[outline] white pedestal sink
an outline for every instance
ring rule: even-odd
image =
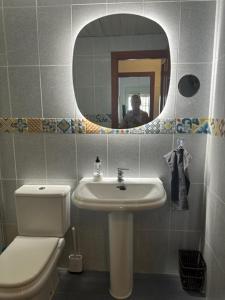
[[[140,210],[153,209],[160,207],[166,202],[166,193],[160,178],[125,178],[125,182],[126,190],[117,189],[118,183],[116,178],[104,178],[98,182],[94,182],[92,178],[83,178],[80,182],[73,194],[72,200],[77,207],[84,209],[104,211],[108,212],[109,228],[110,269],[110,294],[117,299],[125,299],[131,296],[133,284],[133,212]]]

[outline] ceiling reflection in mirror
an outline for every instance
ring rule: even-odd
[[[148,123],[157,117],[163,109],[166,102],[168,92],[170,77],[170,56],[168,40],[164,31],[160,25],[149,19],[140,16],[128,14],[118,14],[100,18],[86,25],[80,32],[75,42],[73,62],[73,77],[76,100],[81,113],[90,121],[103,127],[116,128],[133,128]]]

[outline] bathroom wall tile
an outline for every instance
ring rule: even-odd
[[[108,216],[105,212],[97,211],[91,211],[77,208],[76,219],[76,221],[74,217],[75,225],[77,225],[79,229],[86,230],[90,229],[90,228],[94,230],[101,230],[103,227],[106,231],[108,227]]]
[[[0,136],[0,145],[1,143],[0,152],[0,156],[1,174],[1,178],[6,179],[14,179],[16,178],[15,169],[15,164],[13,146],[13,135],[8,134],[10,135],[5,134]]]
[[[217,202],[215,199],[215,195],[213,194],[208,190],[207,189],[206,198],[206,205],[205,209],[206,209],[205,232],[205,237],[206,243],[213,247],[213,237],[215,233],[216,212],[216,206]]]
[[[12,112],[13,116],[18,117],[42,117],[41,104],[41,95],[40,86],[39,71],[38,67],[10,67],[9,70],[10,90],[11,94]]]
[[[32,185],[42,185],[46,184],[46,179],[44,178],[45,179],[35,178],[24,178],[26,179],[21,179],[17,180],[17,188],[21,187],[23,185],[27,185],[25,184]]]
[[[32,7],[33,8],[22,8],[18,9],[10,8],[6,8],[4,11],[5,19],[6,35],[7,41],[8,59],[9,65],[38,65],[38,51],[37,34],[36,13],[36,9]]]
[[[169,41],[171,60],[172,64],[177,62],[177,52],[179,45],[178,46],[179,41],[178,40],[179,34],[180,8],[180,4],[177,2],[152,2],[150,3],[145,3],[144,6],[144,16],[158,23],[164,30],[167,36]]]
[[[166,269],[167,265],[168,255],[168,249],[169,241],[168,239],[169,235],[169,231],[149,231],[135,231],[134,236],[134,268],[135,272],[154,273],[164,273]]]
[[[180,33],[179,56],[179,62],[208,62],[212,61],[214,29],[215,13],[216,2],[212,1],[204,2],[200,2],[192,1],[190,2],[185,2],[181,3],[181,24]]]
[[[131,2],[139,3],[143,3],[143,0],[108,0],[109,5],[111,3],[128,3],[126,2],[133,3]]]
[[[82,177],[92,177],[93,175],[94,167],[94,163],[97,155],[101,159],[102,163],[102,168],[104,176],[108,175],[107,174],[107,136],[105,135],[79,135],[75,138],[77,138],[77,156],[78,172],[78,176],[80,180]]]
[[[137,212],[134,215],[134,228],[139,231],[142,230],[167,230],[170,226],[170,205],[171,207],[170,201],[170,197],[168,193],[168,198],[166,204],[156,210],[149,210]]]
[[[72,35],[74,40],[81,29],[87,24],[94,20],[104,16],[105,14],[106,16],[106,4],[97,4],[93,5],[73,5],[72,8]]]
[[[16,127],[17,119],[15,118],[0,118],[0,131],[2,132],[9,133],[18,131],[16,129]]]
[[[190,116],[195,117],[207,117],[208,115],[210,94],[211,84],[211,74],[212,68],[211,64],[202,64],[198,65],[194,64],[178,64],[177,67],[177,81],[179,81],[184,75],[189,74],[194,74],[199,79],[200,83],[200,88],[196,95],[192,97],[188,98],[181,95],[177,88],[176,107],[176,116],[182,117],[186,117]]]
[[[75,110],[75,106],[73,86],[72,79],[72,72],[71,67],[61,66],[54,66],[50,67],[41,67],[42,92],[43,107],[43,111],[44,117],[52,118],[67,117],[73,117]]]
[[[37,135],[28,134],[24,135],[15,135],[15,151],[16,155],[17,173],[17,179],[25,179],[27,178],[32,179],[46,179],[46,170],[44,152],[44,143],[42,135]]]
[[[108,243],[107,234],[106,230],[103,228],[100,230],[93,230],[95,229],[83,230],[81,229],[79,232],[79,247],[81,252],[85,258],[84,263],[84,269],[87,270],[105,271],[108,270],[107,259],[108,254],[108,250],[107,243]]]
[[[6,7],[26,7],[31,6],[35,7],[36,3],[35,0],[3,0],[3,6]]]
[[[9,245],[18,234],[17,225],[18,224],[7,223],[4,225],[6,237],[6,244]]]
[[[191,154],[192,158],[192,159],[188,168],[190,181],[192,183],[204,183],[204,178],[205,156],[205,149],[207,136],[203,134],[198,134],[184,135],[176,134],[175,137],[174,144],[174,148],[178,147],[177,146],[177,139],[183,139],[184,143],[184,148]]]
[[[200,243],[201,239],[201,233],[199,232],[194,232],[176,231],[172,231],[170,232],[169,241],[169,256],[167,268],[167,273],[173,274],[172,273],[178,274],[178,250],[181,249],[198,250],[199,248]]]
[[[0,67],[0,83],[1,81],[0,90],[0,113],[2,117],[10,116],[10,108],[9,97],[8,84],[7,73],[7,69],[3,67]]]
[[[143,15],[143,2],[141,1],[128,1],[131,2],[136,2],[134,3],[125,3],[118,1],[121,3],[109,4],[107,6],[107,14],[111,14],[126,13],[141,15]],[[117,2],[116,0],[115,2]]]
[[[211,137],[211,145],[209,149],[209,160],[210,158],[209,165],[209,172],[207,180],[207,184],[209,189],[219,196],[221,200],[225,201],[224,196],[225,192],[225,188],[224,184],[221,184],[221,178],[225,177],[225,161],[220,159],[224,156],[225,142],[225,140],[217,137]],[[213,164],[212,162],[213,159]]]
[[[0,53],[0,66],[6,66],[7,64],[6,54],[4,53]]]
[[[225,217],[225,204],[218,200],[217,202],[215,222],[214,225],[214,233],[212,237],[212,244],[210,245],[212,248],[215,254],[217,260],[220,265],[221,267],[222,265],[225,272],[225,260],[224,251],[225,239],[224,235]]]
[[[225,104],[224,97],[221,95],[224,95],[225,91],[224,79],[225,77],[225,56],[224,59],[219,60],[218,63],[215,85],[214,105],[213,106],[212,116],[215,118],[224,118],[225,114]]]
[[[75,135],[53,135],[49,134],[45,136],[46,148],[47,170],[47,178],[60,179],[69,179],[76,178],[76,158]]]
[[[192,184],[190,187],[189,195],[188,196],[189,210],[184,211],[180,211],[172,210],[171,221],[171,229],[174,230],[187,230],[185,231],[192,230],[201,231],[203,228],[204,213],[203,196],[203,185],[201,184]]]
[[[5,53],[5,41],[3,27],[3,11],[0,7],[0,53]]]
[[[39,39],[40,57],[41,65],[72,65],[72,56],[71,33],[71,7],[67,6],[62,7],[44,7],[38,8]]]
[[[204,257],[206,261],[207,265],[207,299],[223,300],[225,292],[225,288],[224,283],[225,279],[225,275],[222,269],[221,270],[221,265],[219,265],[217,260],[215,258],[214,254],[207,244],[205,248],[205,253]]]
[[[3,195],[3,202],[4,214],[4,218],[6,223],[16,223],[16,219],[15,204],[14,192],[16,189],[16,181],[14,180],[4,180],[2,181]]]
[[[72,0],[62,0],[64,1],[60,0],[37,0],[37,5],[40,6],[61,6],[68,5],[72,4]]]
[[[90,4],[99,3],[97,4],[101,3],[105,4],[108,0],[72,0],[72,3],[75,4]]]
[[[108,138],[108,176],[115,177],[117,176],[117,168],[128,168],[129,170],[125,172],[124,177],[139,177],[139,135],[124,135],[121,139],[121,135],[109,135]]]
[[[220,12],[220,28],[219,28],[217,33],[219,34],[218,41],[219,45],[218,46],[218,58],[225,58],[225,38],[223,32],[224,32],[225,24],[225,20],[224,16],[225,12],[225,4],[222,0],[218,2],[218,9]]]
[[[169,2],[179,2],[183,0],[142,0],[147,3],[150,2],[159,2],[157,1],[162,2],[164,1]]]
[[[165,179],[169,177],[169,170],[164,158],[162,157],[166,154],[172,149],[173,137],[172,135],[165,135],[141,135],[140,160],[140,173],[141,177],[164,177]]]
[[[56,121],[57,129],[56,127],[56,132],[59,133],[65,134],[65,133],[69,134],[67,133],[75,133],[75,126],[73,120],[70,118],[57,118]]]
[[[69,185],[71,189],[71,196],[73,192],[77,185],[77,183],[76,179],[72,178],[74,179],[63,179],[65,178],[59,179],[51,178],[47,178],[46,183],[46,184],[57,185]],[[72,206],[72,202],[71,205]],[[72,209],[72,207],[70,208]]]

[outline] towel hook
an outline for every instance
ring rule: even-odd
[[[182,138],[178,138],[177,141],[177,147],[183,147],[184,145],[184,139]]]

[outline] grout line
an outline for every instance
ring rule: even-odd
[[[67,179],[63,178],[49,178],[50,180],[69,181],[73,181],[77,179],[75,178],[65,178]],[[45,179],[41,178],[17,178],[17,181],[33,180],[35,181],[36,180],[42,180],[42,181],[46,179],[44,178]],[[14,178],[5,178],[1,179],[1,181],[16,181],[16,179]]]
[[[173,233],[178,232],[194,233],[202,233],[202,230],[189,230],[177,229],[173,229],[173,230],[165,228],[166,229],[158,229],[148,228],[144,228],[142,229],[135,229],[136,232],[144,231],[145,233],[146,231],[149,232],[147,231],[153,232],[151,231],[155,232],[153,231],[160,232],[172,232],[170,233],[175,232]]]
[[[38,8],[48,8],[63,7],[67,7],[73,5],[71,4],[65,4],[59,5],[61,4],[49,5],[38,5],[37,6],[37,1],[35,1],[36,3],[33,5],[27,6],[29,5],[19,6],[4,6],[5,9],[26,9],[33,8],[33,9],[37,7]]]
[[[13,150],[14,164],[15,178],[16,182],[18,180],[17,167],[16,158],[16,154],[15,139],[15,134],[13,134],[12,137]]]
[[[106,169],[106,174],[108,177],[109,171],[109,137],[107,134],[106,139],[106,149],[107,153],[106,158],[107,156]]]
[[[37,38],[37,45],[38,57],[38,61],[39,77],[40,93],[41,109],[42,119],[44,114],[43,109],[43,96],[42,85],[41,72],[41,68],[40,63],[41,65],[40,56],[40,47],[39,34],[39,30],[38,13],[37,4],[37,0],[36,1],[36,22]]]
[[[139,172],[138,170],[139,176],[140,178],[141,176],[141,135],[139,135],[138,138],[139,138],[138,143],[139,141],[138,154],[139,154],[138,157],[138,166]]]
[[[48,175],[47,160],[47,154],[46,139],[47,136],[46,135],[42,135],[43,137],[43,142],[44,154],[45,170],[45,182],[47,185]]]
[[[76,169],[76,181],[77,185],[79,181],[78,170],[79,172],[78,167],[78,143],[77,134],[75,134],[75,155]]]
[[[7,67],[12,68],[16,68],[31,67],[40,67],[38,66],[43,67],[70,67],[73,65],[71,64],[72,65],[67,64],[63,65],[59,64],[60,65],[48,65],[42,64],[38,64],[36,65],[10,65]],[[38,52],[39,54],[39,49]],[[39,45],[39,42],[38,43]]]
[[[3,205],[4,201],[3,184],[2,180],[0,180],[1,195],[0,204],[0,218],[1,222],[0,226],[1,238],[2,242],[4,245],[5,247],[6,243],[6,238],[5,225],[4,227],[5,222],[4,209],[4,203]]]
[[[7,86],[8,90],[9,102],[10,115],[12,118],[12,104],[11,97],[10,82],[9,71],[8,52],[7,39],[6,34],[5,17],[3,2],[2,3],[2,20],[3,32],[4,38],[5,50],[6,64],[7,80]]]

